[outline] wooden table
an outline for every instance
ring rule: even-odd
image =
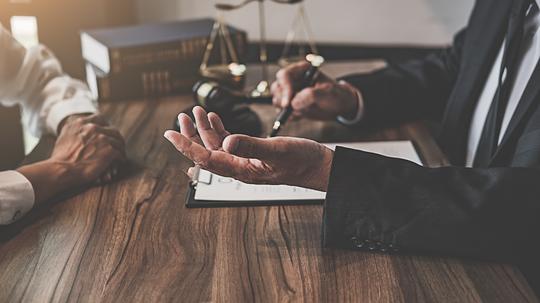
[[[191,165],[165,141],[162,135],[170,126],[176,114],[192,104],[189,95],[154,100],[104,105],[103,111],[126,137],[129,157],[134,163],[130,173],[118,182],[60,198],[47,207],[36,211],[14,225],[0,229],[0,302],[62,302],[66,301],[103,302],[282,302],[287,301],[326,302],[537,302],[536,298],[519,271],[511,266],[443,258],[388,255],[321,248],[321,206],[202,209],[186,209],[183,203],[189,179],[182,173]],[[447,163],[430,135],[420,122],[374,132],[354,132],[334,123],[306,122],[287,123],[285,134],[301,136],[324,141],[384,140],[409,139],[414,141],[428,166],[439,166]],[[259,105],[256,109],[268,126],[274,112],[272,108]],[[49,148],[39,153],[43,157]]]

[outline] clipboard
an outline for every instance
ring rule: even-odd
[[[226,201],[204,200],[199,200],[195,199],[198,184],[208,182],[212,182],[212,180],[200,180],[199,177],[200,168],[195,167],[195,171],[191,180],[189,183],[185,204],[187,208],[199,208],[242,207],[272,206],[297,205],[321,205],[324,203],[324,199],[288,200],[267,200],[245,201]]]

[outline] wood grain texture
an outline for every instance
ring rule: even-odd
[[[67,195],[32,213],[14,225],[0,229],[0,302],[331,302],[538,302],[519,271],[511,266],[437,257],[403,256],[325,249],[320,248],[322,206],[267,207],[216,209],[186,209],[183,204],[189,179],[183,173],[191,164],[170,146],[161,135],[171,126],[175,114],[192,105],[189,95],[169,98],[106,105],[102,110],[126,137],[128,153],[132,163],[126,176],[115,183]],[[332,123],[298,121],[285,125],[284,134],[302,136],[322,141],[336,141],[412,139],[428,165],[441,166],[447,162],[422,123],[412,123],[395,128],[376,131],[354,130]],[[274,109],[259,105],[255,110],[269,121],[274,117]]]

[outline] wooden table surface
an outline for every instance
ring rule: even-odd
[[[177,153],[161,134],[170,127],[176,114],[192,105],[191,97],[186,96],[104,105],[102,110],[126,137],[128,154],[133,163],[129,173],[115,183],[67,195],[32,213],[16,224],[0,229],[0,302],[225,302],[534,302],[538,301],[520,272],[511,266],[437,257],[405,256],[326,249],[321,248],[321,228],[322,206],[301,206],[209,209],[186,209],[184,205],[188,179],[183,173],[191,164]],[[446,161],[422,123],[412,123],[395,128],[376,131],[353,131],[334,123],[300,121],[287,124],[283,134],[300,136],[328,142],[410,139],[414,141],[426,163],[431,166],[445,165]],[[268,128],[275,111],[267,106],[257,106],[256,111],[262,116]],[[44,157],[48,148],[40,153]]]

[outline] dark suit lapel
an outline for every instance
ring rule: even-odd
[[[515,111],[511,119],[507,129],[499,146],[491,162],[492,163],[500,156],[507,147],[509,143],[513,142],[514,138],[519,135],[519,128],[527,121],[527,117],[530,112],[531,107],[534,105],[540,94],[540,65],[537,64]]]
[[[464,162],[468,133],[475,107],[497,55],[501,47],[507,29],[509,13],[512,1],[501,1],[500,3],[479,9],[473,17],[467,29],[467,35],[460,74],[457,81],[443,120],[444,129],[441,137],[445,140],[441,143],[453,164],[459,164]]]

